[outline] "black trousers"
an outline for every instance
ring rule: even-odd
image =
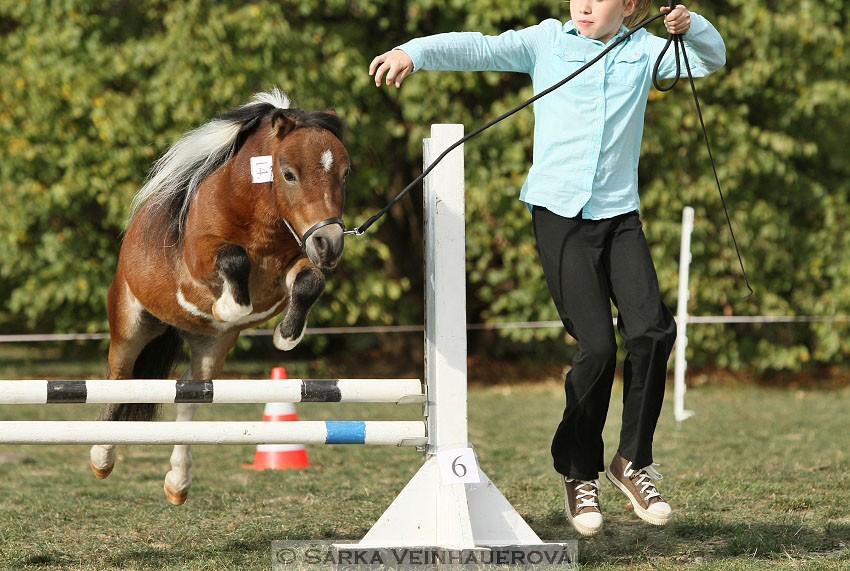
[[[612,321],[611,300],[618,309],[618,328],[628,352],[624,365],[623,419],[618,452],[638,468],[652,464],[652,442],[664,395],[667,363],[677,333],[672,312],[661,302],[656,272],[638,214],[634,212],[603,220],[561,217],[544,208],[533,207],[533,224],[539,253],[550,292],[566,330],[578,341],[579,350],[565,379],[566,407],[552,443],[554,466],[559,473],[575,479],[596,479],[604,467],[602,432],[607,414],[615,372],[617,349]]]

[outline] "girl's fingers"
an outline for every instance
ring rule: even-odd
[[[386,58],[386,54],[382,54],[374,58],[370,64],[369,69],[369,75],[374,75],[377,68],[379,64],[384,62]]]
[[[382,62],[375,72],[375,82],[376,86],[380,87],[382,80],[383,75],[388,71],[389,67],[386,62]]]
[[[400,70],[397,76],[394,84],[396,88],[400,88],[401,85],[405,78],[409,75],[409,71],[405,68],[405,69]]]

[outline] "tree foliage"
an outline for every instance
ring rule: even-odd
[[[463,123],[468,131],[532,95],[529,78],[510,74],[417,73],[400,89],[376,89],[366,71],[373,56],[416,36],[461,29],[492,33],[533,24],[547,17],[569,19],[567,4],[553,0],[507,3],[494,0],[310,0],[254,3],[219,1],[0,1],[0,201],[0,325],[4,331],[76,331],[105,329],[105,295],[115,264],[128,205],[156,157],[185,132],[264,89],[279,84],[302,108],[335,108],[350,126],[346,141],[353,163],[345,218],[349,226],[359,223],[389,200],[421,170],[421,142],[432,123]],[[736,231],[756,294],[747,300],[691,100],[685,81],[670,94],[651,93],[641,165],[642,210],[666,302],[675,305],[681,207],[696,208],[690,314],[850,315],[850,235],[845,232],[850,214],[848,54],[844,51],[849,28],[841,1],[833,0],[689,2],[688,7],[710,18],[728,41],[728,66],[698,85],[714,151]],[[528,213],[516,197],[530,163],[534,115],[527,109],[466,144],[468,305],[470,322],[557,319],[537,259]],[[419,323],[422,318],[422,212],[419,194],[413,193],[365,236],[348,241],[342,265],[330,275],[328,290],[311,315],[312,325]],[[806,363],[836,363],[850,354],[847,325],[808,324],[789,326],[692,326],[688,356],[693,364],[796,370]],[[551,330],[508,331],[490,347],[552,347],[562,343],[563,332]]]

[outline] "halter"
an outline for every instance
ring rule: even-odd
[[[290,231],[295,239],[299,247],[306,253],[306,245],[307,241],[314,232],[325,226],[333,224],[337,224],[341,226],[344,234],[351,234],[356,232],[354,231],[345,231],[345,225],[343,220],[338,217],[333,217],[321,221],[313,225],[304,233],[303,237],[299,237],[296,231],[286,218],[282,218],[287,227]]]

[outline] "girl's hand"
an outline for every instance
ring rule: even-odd
[[[390,85],[394,84],[396,88],[400,88],[402,82],[409,74],[413,72],[414,66],[412,60],[407,53],[399,49],[395,49],[378,56],[374,58],[369,67],[369,75],[375,75],[375,83],[377,87],[381,86],[382,77],[386,72],[386,84]]]
[[[686,33],[690,25],[690,15],[685,6],[680,4],[675,7],[673,11],[668,14],[664,19],[665,25],[669,33],[674,34],[682,34]],[[670,11],[669,7],[662,7],[660,11],[662,12],[666,12]]]

